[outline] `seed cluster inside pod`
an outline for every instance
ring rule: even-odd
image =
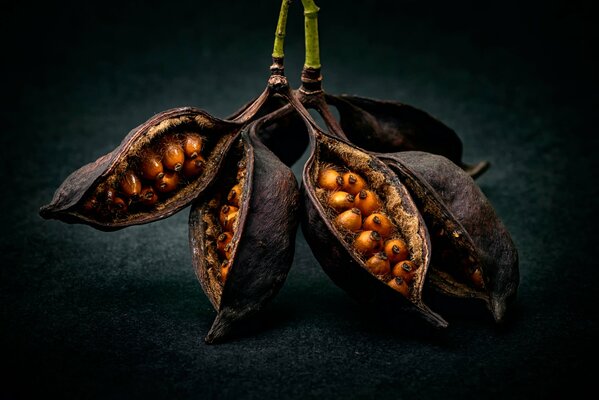
[[[168,121],[170,125],[160,131],[160,127],[148,134],[146,139],[134,144],[126,157],[119,161],[101,181],[81,200],[79,212],[91,218],[103,221],[117,221],[126,219],[132,215],[161,209],[178,193],[203,173],[206,161],[205,156],[210,153],[213,147],[207,137],[197,133],[199,127],[184,121],[178,125],[172,121]]]
[[[373,175],[374,171],[364,173],[355,171],[343,166],[332,163],[320,162],[318,166],[318,170],[315,184],[317,197],[326,211],[327,215],[341,234],[342,238],[369,272],[406,297],[410,297],[411,291],[416,281],[419,264],[413,261],[410,248],[397,220],[387,206],[386,191],[377,191],[377,185],[370,183],[367,175]]]

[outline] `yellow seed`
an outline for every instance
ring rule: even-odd
[[[365,189],[366,185],[366,181],[359,175],[352,172],[348,172],[343,175],[343,181],[342,190],[354,195],[358,194],[361,190]]]
[[[237,184],[231,189],[227,197],[227,201],[228,201],[230,205],[232,205],[236,207],[239,207],[242,192],[242,188],[240,184]]]
[[[233,238],[233,234],[229,232],[223,232],[217,239],[217,249],[221,255],[222,256],[226,258],[230,258],[232,248],[231,243],[231,242]]]
[[[343,179],[341,175],[335,169],[329,168],[321,171],[318,178],[318,186],[324,189],[331,190],[338,190],[343,184]]]
[[[341,212],[349,209],[354,208],[354,204],[355,198],[354,196],[346,192],[341,191],[337,191],[332,193],[329,197],[328,201],[330,206],[338,212]]]
[[[335,221],[338,226],[344,228],[353,232],[358,232],[361,228],[362,222],[360,210],[356,208],[352,208],[352,209],[344,211],[335,218]]]

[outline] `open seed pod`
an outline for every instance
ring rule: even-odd
[[[193,203],[189,224],[189,234],[193,265],[202,287],[218,314],[205,339],[208,344],[219,341],[239,328],[238,322],[260,310],[269,300],[275,296],[283,284],[293,260],[295,235],[298,221],[299,193],[296,180],[291,170],[287,167],[255,137],[257,128],[254,123],[245,130],[228,155],[218,182]]]
[[[465,298],[478,298],[485,301],[494,318],[498,322],[502,321],[507,308],[515,297],[519,281],[518,260],[517,250],[507,230],[482,192],[468,175],[445,157],[422,152],[403,152],[394,154],[381,154],[380,158],[393,170],[408,189],[423,217],[430,233],[433,252],[427,283],[444,294]]]
[[[397,102],[376,100],[355,96],[344,95],[336,96],[326,94],[326,102],[336,107],[340,116],[340,124],[347,138],[360,147],[369,151],[384,152],[394,152],[416,150],[442,155],[446,157],[458,165],[474,178],[478,177],[488,169],[489,163],[484,161],[471,165],[465,164],[462,160],[462,142],[455,132],[444,124],[425,112],[409,105]]]
[[[199,109],[187,107],[172,109],[159,113],[131,131],[114,151],[72,173],[57,190],[51,203],[41,208],[40,213],[44,218],[54,218],[70,223],[83,223],[102,230],[113,230],[132,225],[146,223],[167,217],[185,207],[209,185],[218,171],[224,155],[241,130],[241,124],[217,119]]]
[[[327,135],[309,124],[312,152],[304,168],[302,192],[304,199],[305,214],[302,218],[302,230],[315,256],[325,271],[335,283],[359,301],[374,302],[384,301],[392,293],[400,306],[410,310],[416,309],[436,326],[444,327],[448,324],[438,315],[431,311],[422,301],[422,291],[430,259],[430,243],[426,226],[406,189],[394,173],[381,161],[356,147]],[[364,225],[367,218],[376,212],[380,222],[366,230]],[[402,261],[407,262],[405,274],[394,267]],[[363,219],[361,228],[353,224],[353,214]],[[357,208],[363,203],[369,207]],[[381,230],[375,230],[374,226],[380,226]],[[341,179],[334,177],[335,172]]]
[[[256,126],[256,134],[262,143],[268,147],[285,165],[290,166],[294,164],[302,155],[308,146],[308,136],[305,125],[300,117],[291,107],[283,97],[276,95],[268,98],[260,110],[253,118],[255,120],[266,115],[271,114],[267,120]],[[227,118],[229,120],[233,120],[246,111],[256,100],[252,100]]]

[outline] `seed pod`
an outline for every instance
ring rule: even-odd
[[[366,268],[375,275],[384,275],[389,274],[390,270],[390,264],[388,259],[384,252],[381,252],[374,255],[368,259],[365,263]]]
[[[484,195],[469,176],[444,157],[421,152],[402,152],[402,153],[379,155],[391,168],[409,189],[431,232],[437,232],[432,237],[433,250],[440,255],[429,271],[429,279],[432,286],[442,293],[458,297],[483,299],[497,322],[502,322],[507,308],[515,298],[519,280],[517,251],[507,230]],[[474,277],[464,272],[464,266],[475,266],[478,271]]]
[[[352,209],[344,211],[335,218],[335,223],[340,227],[349,230],[349,231],[356,232],[360,230],[362,225],[362,221],[361,214],[360,210],[356,208],[352,208]]]
[[[146,187],[142,189],[140,196],[140,200],[144,205],[149,206],[156,204],[159,198],[155,191],[152,187]]]
[[[347,192],[340,191],[334,192],[329,196],[328,201],[328,205],[338,212],[341,212],[349,209],[354,208],[355,203],[355,197]]]
[[[343,178],[339,172],[331,168],[327,168],[322,170],[319,174],[318,181],[318,186],[323,189],[332,190],[339,190],[343,186],[344,182]]]
[[[224,156],[241,129],[241,124],[217,119],[198,109],[192,108],[179,108],[162,112],[131,131],[114,151],[83,167],[71,174],[57,190],[51,203],[41,208],[40,213],[42,217],[58,219],[72,223],[84,223],[102,230],[114,230],[128,226],[150,222],[167,217],[182,209],[198,196],[211,183],[219,169]],[[110,213],[103,199],[99,199],[101,203],[99,208],[90,210],[83,206],[95,193],[105,192],[107,187],[119,187],[119,178],[127,171],[132,171],[144,179],[153,180],[160,175],[162,164],[154,158],[162,143],[170,138],[175,138],[182,129],[188,132],[194,132],[210,138],[210,147],[205,147],[204,152],[206,163],[205,172],[193,179],[182,183],[160,197],[153,207],[148,207],[141,202],[130,204],[126,213]]]
[[[342,190],[351,194],[355,196],[362,190],[366,187],[366,183],[364,179],[359,175],[353,172],[348,172],[342,175],[343,181]]]
[[[155,185],[156,190],[162,193],[166,193],[175,191],[179,184],[180,179],[178,173],[169,171],[167,171],[162,178],[156,180]]]
[[[186,160],[185,161],[182,168],[182,172],[185,177],[189,179],[197,176],[203,172],[205,164],[205,160],[200,156],[196,156],[195,158],[191,158]]]
[[[293,257],[299,198],[296,180],[291,170],[279,161],[255,136],[256,127],[251,123],[252,135],[244,131],[241,140],[229,154],[223,171],[215,185],[193,204],[190,216],[190,243],[192,250],[192,260],[202,287],[218,314],[205,340],[209,343],[216,342],[233,333],[240,327],[239,323],[261,309],[280,289],[290,268]],[[240,184],[242,191],[235,232],[233,236],[228,269],[225,282],[221,281],[218,272],[222,260],[219,256],[216,243],[221,232],[219,217],[223,203],[226,199],[229,189],[236,184]],[[237,174],[239,160],[243,173]],[[241,176],[242,181],[237,181],[237,176]]]
[[[408,248],[406,244],[403,240],[399,239],[393,239],[387,241],[384,246],[384,250],[391,263],[394,264],[400,261],[406,260],[409,256],[409,252]]]
[[[185,160],[185,156],[183,148],[176,142],[174,140],[168,141],[164,144],[163,155],[162,161],[165,167],[171,170],[176,171],[180,171],[182,167]]]
[[[126,171],[121,179],[120,184],[120,188],[123,193],[129,197],[137,197],[140,193],[142,188],[142,184],[140,179],[138,178],[136,174],[131,171]]]
[[[242,190],[241,185],[237,184],[230,190],[227,196],[227,200],[230,205],[237,207],[239,207],[240,201],[242,194]]]
[[[183,135],[182,144],[183,142],[183,149],[186,157],[191,159],[195,159],[196,157],[200,156],[202,149],[203,141],[200,135],[193,133],[187,133]]]
[[[474,178],[478,177],[488,169],[489,164],[486,160],[473,165],[464,164],[462,160],[462,142],[454,131],[436,119],[425,112],[408,105],[397,102],[376,100],[356,96],[344,95],[339,96],[325,95],[326,102],[336,107],[340,116],[340,124],[346,136],[354,143],[360,147],[370,151],[387,153],[416,150],[443,155],[461,167]]]
[[[301,114],[308,120],[308,129],[311,134],[312,152],[303,170],[304,216],[302,220],[302,229],[315,257],[332,280],[351,295],[361,301],[389,304],[391,300],[394,307],[419,310],[421,314],[435,325],[444,327],[448,324],[438,315],[431,311],[422,301],[422,289],[430,258],[430,244],[425,225],[407,191],[395,174],[376,158],[345,142],[336,139],[318,130],[305,114]],[[348,236],[346,231],[340,230],[334,222],[336,214],[329,206],[329,192],[318,187],[318,176],[319,166],[330,164],[345,168],[360,176],[369,185],[369,189],[386,199],[385,210],[391,221],[406,239],[411,257],[420,267],[409,289],[388,284],[393,277],[390,272],[383,275],[373,274],[365,264],[373,253],[382,250],[382,241],[379,234],[373,231],[362,232],[354,239]]]
[[[150,180],[161,179],[164,175],[164,168],[160,156],[151,150],[146,150],[140,158],[140,170],[141,176],[145,179]]]
[[[383,214],[379,213],[373,213],[364,219],[363,226],[363,230],[370,230],[378,232],[382,238],[389,236],[393,231],[393,225],[388,217]]]
[[[356,208],[360,209],[360,210],[364,216],[368,216],[374,212],[381,209],[381,204],[379,200],[377,195],[373,192],[369,190],[361,190],[356,197],[355,202]]]
[[[396,277],[400,277],[408,283],[412,281],[414,275],[417,268],[415,264],[408,260],[404,260],[399,262],[395,264],[392,270],[392,274]]]

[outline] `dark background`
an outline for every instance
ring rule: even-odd
[[[42,220],[36,212],[71,171],[113,149],[130,129],[161,110],[184,105],[195,105],[223,118],[265,88],[279,1],[248,2],[65,2],[9,7],[3,17],[4,74],[1,143],[1,326],[1,398],[20,398],[39,393],[81,398],[440,398],[540,398],[579,391],[592,385],[589,363],[597,346],[597,291],[596,232],[593,209],[597,203],[597,66],[589,62],[596,47],[590,4],[578,1],[430,2],[320,2],[321,49],[326,91],[400,100],[430,112],[456,130],[463,140],[466,161],[491,160],[492,168],[478,182],[513,235],[520,252],[521,283],[516,311],[505,328],[497,329],[488,315],[475,308],[443,310],[451,326],[439,333],[396,316],[390,322],[355,304],[323,274],[300,233],[294,265],[283,289],[267,309],[256,332],[215,347],[201,341],[216,316],[196,280],[187,243],[187,209],[165,221],[106,234],[84,226]],[[290,9],[285,70],[296,87],[303,60],[303,39],[300,0]]]

